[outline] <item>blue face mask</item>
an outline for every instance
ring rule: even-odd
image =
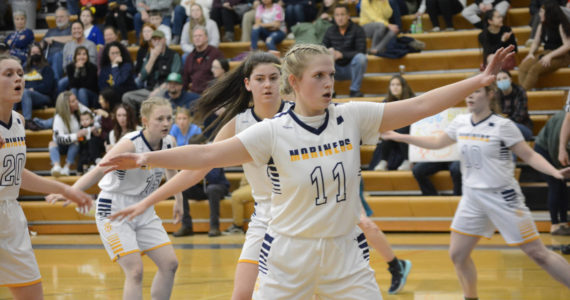
[[[503,79],[505,80],[501,80],[497,81],[497,85],[500,90],[504,91],[508,89],[511,85],[511,81],[508,79]]]

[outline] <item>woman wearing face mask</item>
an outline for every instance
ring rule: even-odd
[[[29,56],[24,68],[25,73],[24,77],[26,89],[24,91],[22,98],[21,105],[22,113],[25,119],[25,125],[26,129],[35,130],[41,129],[32,120],[32,108],[40,108],[44,106],[53,105],[51,96],[54,92],[56,83],[54,73],[44,57],[42,49],[38,44],[34,44],[30,49]]]
[[[521,132],[525,140],[529,140],[533,137],[532,130],[533,125],[528,113],[528,99],[525,90],[519,85],[513,83],[511,73],[505,70],[503,70],[498,73],[496,82],[499,89],[498,96],[501,112],[514,122]]]

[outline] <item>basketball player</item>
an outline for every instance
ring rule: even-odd
[[[30,240],[27,221],[21,207],[17,201],[20,188],[31,191],[45,193],[61,193],[82,207],[90,208],[92,204],[90,196],[75,188],[70,187],[62,183],[41,177],[24,168],[26,160],[26,140],[23,116],[12,110],[13,105],[21,100],[24,89],[23,70],[17,58],[0,54],[0,110],[0,158],[2,162],[0,166],[0,287],[8,287],[15,299],[43,299],[43,294],[41,278]]]
[[[461,168],[463,187],[463,194],[451,226],[450,254],[463,289],[465,299],[478,299],[476,287],[477,281],[476,269],[470,254],[481,237],[491,238],[496,226],[509,246],[517,246],[555,279],[570,288],[570,266],[564,258],[546,248],[541,241],[534,222],[518,183],[514,176],[515,163],[512,158],[512,152],[539,171],[559,179],[570,176],[570,168],[557,170],[540,155],[530,148],[513,122],[494,113],[491,109],[495,95],[494,86],[485,86],[476,90],[465,99],[470,114],[458,115],[444,132],[437,136],[420,137],[391,132],[383,134],[383,138],[413,144],[420,147],[431,149],[440,149],[456,143],[461,152]]]
[[[474,90],[493,81],[502,61],[511,55],[512,47],[499,50],[484,74],[424,94],[418,97],[391,103],[360,102],[337,105],[331,103],[334,84],[334,63],[327,49],[321,45],[295,45],[285,56],[282,65],[283,94],[294,93],[296,103],[289,111],[279,114],[272,119],[257,123],[232,138],[208,145],[196,145],[152,153],[117,155],[101,164],[116,169],[128,169],[143,166],[156,166],[186,169],[195,169],[230,166],[249,162],[268,163],[272,185],[271,217],[259,258],[259,275],[253,299],[309,299],[313,294],[325,299],[381,299],[381,295],[368,260],[368,250],[364,236],[357,226],[362,207],[359,201],[360,167],[360,144],[376,144],[380,132],[401,127],[453,105]]]

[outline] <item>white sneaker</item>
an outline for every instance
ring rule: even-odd
[[[290,33],[286,36],[286,39],[290,39],[291,40],[295,38],[293,33],[292,32]]]
[[[399,166],[397,170],[402,171],[409,171],[411,169],[410,162],[408,160],[404,160],[400,166]]]
[[[60,175],[63,176],[69,176],[70,174],[69,166],[67,165],[65,165],[64,168],[61,169]]]
[[[51,172],[50,170],[52,176],[57,177],[61,176],[61,174],[62,168],[58,165],[54,165],[51,170]]]
[[[376,171],[386,171],[387,169],[387,161],[383,160],[382,159],[374,169]]]
[[[436,26],[432,28],[432,32],[440,32],[441,30],[439,26]]]

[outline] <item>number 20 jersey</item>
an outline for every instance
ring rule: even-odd
[[[515,165],[510,147],[524,140],[520,131],[512,121],[506,118],[493,114],[477,123],[473,123],[471,114],[458,115],[445,130],[449,137],[457,142],[461,156],[461,169],[463,185],[472,188],[496,188],[518,184],[514,176]]]
[[[25,130],[24,125],[18,113],[12,110],[11,118],[8,124],[0,122],[0,134],[6,142],[0,150],[0,156],[2,160],[0,167],[0,200],[15,200],[18,196],[21,183],[22,174],[26,161],[26,155]]]
[[[340,105],[330,104],[324,115],[312,117],[303,117],[293,113],[293,108],[269,120],[257,123],[237,135],[255,162],[268,164],[270,180],[273,186],[270,228],[279,234],[291,236],[311,238],[329,238],[349,234],[358,222],[361,209],[359,196],[360,172],[360,144],[376,144],[379,137],[378,131],[382,118],[384,105],[370,102],[351,102]]]

